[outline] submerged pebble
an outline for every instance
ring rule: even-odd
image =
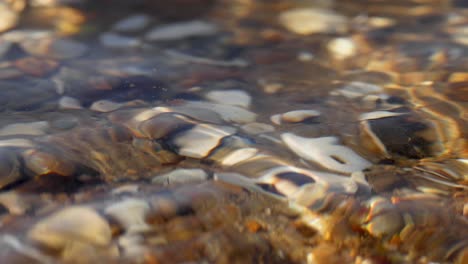
[[[170,24],[158,26],[152,29],[146,34],[145,38],[149,41],[171,41],[178,40],[186,38],[193,37],[207,36],[212,35],[218,32],[217,26],[211,23],[203,21],[191,21],[187,22],[181,22]]]
[[[129,37],[114,33],[105,33],[101,35],[99,39],[101,44],[102,45],[109,48],[120,49],[127,49],[139,47],[141,43],[139,39],[133,37]]]
[[[298,8],[287,10],[280,14],[279,19],[280,23],[289,30],[297,34],[306,35],[318,33],[344,33],[347,29],[347,18],[330,10],[315,8]]]
[[[246,92],[241,90],[225,90],[221,91],[210,91],[210,92],[206,94],[206,98],[211,101],[217,103],[243,107],[243,108],[247,108],[249,107],[251,103],[251,99],[250,95]]]
[[[112,26],[112,30],[115,31],[127,33],[132,32],[136,32],[142,30],[146,27],[148,26],[151,21],[151,17],[147,15],[143,14],[134,14],[119,21]]]

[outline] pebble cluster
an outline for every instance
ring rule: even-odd
[[[0,190],[0,256],[12,263],[38,262],[45,263],[141,262],[292,263],[358,263],[465,262],[468,257],[468,176],[466,97],[463,92],[467,81],[463,35],[464,19],[462,11],[432,8],[431,3],[413,3],[403,10],[399,5],[383,11],[370,2],[368,16],[364,17],[352,10],[362,10],[361,3],[344,4],[345,12],[327,5],[306,7],[219,1],[230,8],[215,8],[210,16],[174,22],[162,21],[146,12],[132,13],[94,32],[82,25],[85,11],[56,3],[28,2],[29,12],[40,17],[45,9],[55,29],[36,29],[27,22],[18,24],[27,2],[10,0],[0,4],[0,58]],[[401,31],[415,17],[423,21],[433,16],[447,16],[438,30],[450,35],[454,42],[440,44],[430,32]],[[266,16],[252,16],[260,10],[270,10]],[[71,13],[68,19],[56,15],[65,10]],[[248,23],[243,20],[247,15],[256,18]],[[74,32],[84,32],[82,36],[68,37]],[[390,12],[397,9],[399,18]]]

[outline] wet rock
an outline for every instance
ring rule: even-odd
[[[253,157],[257,154],[258,150],[254,148],[244,148],[233,151],[226,156],[222,159],[221,164],[225,166],[232,166],[236,164],[249,159]]]
[[[59,67],[59,63],[57,61],[45,59],[40,59],[32,57],[27,57],[15,61],[14,64],[16,68],[25,73],[32,76],[37,77],[43,77],[53,72]]]
[[[13,10],[4,2],[0,2],[0,18],[1,16],[0,25],[0,32],[2,32],[10,29],[14,27],[17,23],[19,18],[17,13]]]
[[[214,111],[220,115],[224,121],[228,122],[243,123],[247,123],[255,121],[256,114],[243,108],[238,107],[229,105],[216,104],[212,103],[204,102],[198,102],[192,101],[194,102],[187,102],[186,106]]]
[[[179,155],[185,156],[193,158],[203,158],[207,156],[210,152],[220,144],[222,139],[235,133],[237,129],[230,127],[223,127],[219,126],[209,125],[200,124],[189,130],[175,136],[174,144],[176,145],[178,149],[177,151]]]
[[[217,103],[243,107],[243,108],[247,108],[250,106],[251,102],[251,97],[245,91],[239,90],[225,90],[221,91],[212,91],[206,94],[206,98],[211,101]]]
[[[124,104],[113,102],[109,100],[100,100],[95,102],[90,106],[90,110],[92,110],[98,112],[109,112],[114,111],[124,106]]]
[[[296,110],[288,112],[282,114],[272,115],[270,119],[273,123],[277,125],[281,125],[283,122],[288,123],[297,123],[306,121],[316,117],[320,116],[320,112],[315,110]]]
[[[30,37],[19,43],[22,48],[31,55],[55,59],[62,60],[67,59],[71,59],[79,57],[85,54],[88,50],[86,45],[76,41],[69,39],[46,37]]]
[[[134,14],[117,22],[117,23],[112,26],[112,30],[115,31],[126,33],[135,32],[140,31],[147,27],[151,21],[151,17],[147,15],[143,14]]]
[[[115,203],[111,205],[105,209],[105,214],[112,217],[114,219],[121,225],[127,233],[139,233],[147,231],[152,228],[146,223],[145,218],[150,209],[149,205],[146,201],[132,198],[128,198],[120,202]]]
[[[152,180],[153,183],[158,184],[165,186],[170,185],[174,185],[187,183],[198,182],[204,181],[208,179],[208,174],[204,170],[200,169],[177,169],[168,173],[156,176]]]
[[[0,188],[2,188],[17,181],[21,180],[22,176],[20,171],[21,165],[16,153],[11,150],[4,148],[0,148]]]
[[[72,206],[61,210],[41,220],[37,223],[29,230],[28,235],[29,239],[42,245],[57,250],[61,250],[75,243],[82,243],[100,247],[109,246],[112,237],[110,227],[106,220],[99,215],[94,209],[82,206]]]
[[[17,135],[44,135],[47,131],[49,127],[49,123],[46,121],[36,121],[38,122],[21,123],[11,124],[4,127],[0,129],[0,136]]]
[[[280,137],[291,150],[301,157],[308,160],[313,161],[328,169],[345,173],[350,173],[368,168],[371,164],[371,163],[358,155],[352,149],[337,144],[339,140],[335,137],[306,138],[295,135],[291,133],[285,133]]]
[[[64,96],[59,99],[58,104],[60,109],[82,109],[82,107],[79,101],[79,100],[76,99],[68,96]]]
[[[263,123],[253,122],[254,123],[249,123],[242,126],[241,127],[242,130],[247,133],[250,134],[254,135],[259,134],[267,133],[275,131],[275,128],[272,126],[268,124]]]
[[[121,35],[114,33],[105,33],[101,35],[99,39],[101,44],[102,45],[108,48],[119,49],[128,49],[140,47],[141,43],[139,39],[133,37],[129,37]]]
[[[182,22],[164,25],[158,26],[149,31],[144,38],[149,41],[171,41],[178,40],[191,37],[200,37],[212,35],[218,32],[217,26],[211,23],[203,21],[191,21],[187,22]]]
[[[347,29],[347,19],[346,17],[327,9],[309,8],[299,8],[297,9],[290,9],[280,14],[279,19],[280,23],[289,30],[297,34],[306,35],[320,33],[344,33]]]
[[[341,60],[350,58],[351,57],[355,56],[357,52],[357,48],[356,43],[352,40],[354,39],[348,38],[343,37],[341,38],[336,38],[332,40],[327,44],[327,48],[333,58]]]

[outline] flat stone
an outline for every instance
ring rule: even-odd
[[[79,100],[72,97],[67,96],[63,96],[59,99],[58,104],[60,109],[81,109],[83,108]]]
[[[252,135],[267,133],[275,131],[275,128],[272,126],[268,124],[263,123],[253,122],[254,123],[249,123],[241,126],[241,129],[245,132]]]
[[[341,38],[336,38],[332,40],[327,44],[327,48],[331,55],[336,59],[343,60],[343,59],[347,59],[351,57],[356,55],[357,51],[357,47],[355,42],[350,38],[344,37],[339,37]]]
[[[159,175],[153,178],[152,182],[156,184],[160,184],[165,186],[169,185],[180,184],[203,181],[208,179],[208,174],[204,170],[200,169],[177,169],[165,174]]]
[[[101,44],[102,45],[109,48],[120,49],[129,49],[138,47],[141,45],[141,41],[137,38],[124,36],[116,33],[105,33],[100,35],[99,40]]]
[[[350,173],[362,170],[371,166],[371,163],[358,155],[351,149],[345,146],[338,145],[338,138],[334,137],[306,138],[290,133],[283,133],[281,137],[285,144],[300,157],[317,163],[330,170],[346,173]]]
[[[150,230],[150,226],[146,223],[145,218],[146,214],[149,212],[150,208],[149,204],[145,200],[130,198],[128,198],[122,201],[111,205],[105,209],[105,214],[110,216],[116,220],[120,224],[121,224],[128,233],[135,233],[144,232]]]
[[[205,102],[197,102],[193,101],[187,103],[186,106],[191,107],[209,110],[213,111],[219,114],[223,120],[227,122],[244,123],[249,123],[254,122],[256,118],[256,114],[243,108],[235,106],[218,104]]]
[[[114,111],[122,107],[124,104],[113,102],[109,100],[100,100],[95,102],[90,106],[90,110],[92,110],[98,112],[109,112]]]
[[[127,33],[135,32],[143,30],[144,28],[148,26],[151,21],[151,17],[147,15],[143,14],[134,14],[119,21],[112,26],[112,30],[115,31]]]
[[[206,98],[211,101],[217,103],[243,107],[243,108],[247,108],[250,106],[251,102],[251,96],[246,92],[242,90],[224,90],[220,91],[211,91],[206,94]]]
[[[207,156],[213,149],[219,145],[221,141],[224,137],[229,136],[235,133],[236,129],[231,127],[227,127],[203,124],[200,124],[191,129],[176,136],[174,142],[178,149],[178,154],[184,156],[195,158],[203,158]]]
[[[61,249],[75,242],[89,244],[97,246],[106,246],[110,244],[112,236],[112,232],[109,225],[106,220],[99,215],[94,209],[82,206],[71,206],[54,213],[35,224],[28,232],[28,238],[33,241],[54,249]]]
[[[0,136],[17,135],[44,135],[49,127],[49,123],[46,121],[39,121],[37,122],[21,123],[11,124],[4,127],[0,129]]]
[[[380,86],[374,84],[355,81],[343,86],[343,87],[333,91],[329,94],[334,95],[340,95],[351,99],[363,97],[372,94],[378,94],[383,92],[383,88]]]
[[[238,163],[249,159],[253,157],[257,154],[258,150],[254,148],[241,148],[243,149],[239,149],[232,152],[222,159],[221,164],[224,166],[232,166]]]
[[[10,139],[0,140],[0,147],[19,147],[26,148],[33,147],[34,145],[32,141],[27,139],[17,138],[15,139]]]
[[[28,53],[35,56],[45,57],[55,59],[61,60],[66,59],[71,59],[79,57],[83,55],[88,51],[88,47],[84,44],[70,39],[65,39],[49,37],[40,37],[36,38],[28,38],[18,44]]]
[[[291,111],[281,114],[274,115],[270,117],[270,119],[274,124],[279,125],[283,123],[283,122],[290,123],[299,123],[304,121],[308,119],[320,116],[320,112],[315,110],[293,110],[295,111]]]
[[[288,30],[297,34],[306,35],[318,33],[344,33],[347,29],[347,18],[330,10],[317,8],[295,8],[282,12],[279,17],[280,23],[288,29]]]
[[[209,22],[201,21],[195,20],[197,21],[182,22],[174,23],[155,27],[146,34],[145,39],[149,41],[171,41],[178,40],[191,37],[196,37],[207,36],[212,35],[218,32],[217,26]]]

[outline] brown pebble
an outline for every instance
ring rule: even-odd
[[[256,233],[262,230],[263,228],[263,226],[257,221],[252,219],[245,221],[245,225],[248,231],[252,233]]]
[[[27,58],[22,58],[15,61],[14,64],[17,69],[29,75],[36,77],[42,77],[47,75],[51,73],[57,69],[59,65],[58,61],[47,59],[42,59],[31,57],[25,57]]]

